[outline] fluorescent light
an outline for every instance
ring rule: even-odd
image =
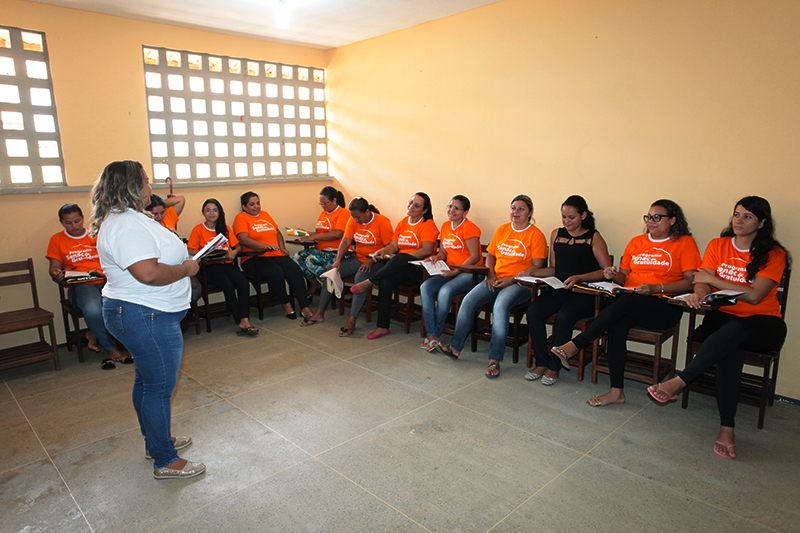
[[[288,29],[290,26],[291,18],[289,8],[286,0],[277,0],[275,7],[275,20],[276,24],[279,29]]]

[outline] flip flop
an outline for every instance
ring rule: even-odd
[[[134,361],[131,355],[127,354],[129,355],[124,356],[126,357],[120,362],[124,365],[129,365],[134,363]]]
[[[713,449],[715,453],[721,457],[731,459],[735,459],[736,457],[735,455],[731,455],[731,451],[735,451],[735,444],[727,445],[719,441],[715,441],[715,445],[720,445],[725,448],[725,454],[719,451],[716,446]]]
[[[426,338],[425,338],[420,345],[420,349],[426,350],[427,351],[432,341],[430,341]]]
[[[437,342],[435,348],[440,352],[454,360],[458,359],[460,354],[455,354],[451,346],[449,345],[444,345],[440,342]]]
[[[236,333],[237,336],[255,336],[259,334],[259,330],[256,328],[252,326],[251,326],[247,328],[240,328]]]
[[[113,361],[112,359],[104,359],[101,365],[101,369],[106,370],[111,370],[116,368],[116,366]]]
[[[653,386],[647,387],[647,391],[650,396],[658,402],[663,404],[673,400],[677,400],[678,397],[677,394],[673,395],[666,399],[663,399],[656,394],[659,392],[663,392],[661,389],[660,383]],[[654,390],[653,387],[657,387]]]
[[[341,327],[340,330],[339,337],[347,337],[352,336],[353,332],[354,332],[355,328],[351,328]]]
[[[570,355],[569,357],[560,347],[555,346],[551,348],[551,352],[556,355],[559,359],[563,368],[568,371],[572,371],[569,362]]]
[[[314,319],[310,316],[305,316],[304,314],[304,319],[302,325],[301,323],[301,327],[305,327],[312,326],[312,325],[324,322],[324,319]]]
[[[499,377],[500,369],[499,363],[495,362],[491,362],[488,366],[485,375],[487,378],[492,379]],[[498,372],[494,373],[494,371],[495,370]]]

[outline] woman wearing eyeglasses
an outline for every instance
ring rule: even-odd
[[[777,289],[788,261],[787,252],[775,238],[770,204],[763,197],[749,196],[736,203],[730,223],[719,238],[712,240],[707,247],[700,270],[694,277],[694,292],[685,300],[690,307],[699,308],[703,298],[714,290],[734,290],[743,292],[736,304],[706,313],[701,329],[704,341],[696,357],[671,380],[648,388],[649,394],[662,404],[675,399],[680,391],[709,368],[716,365],[716,393],[721,425],[714,446],[714,452],[724,458],[735,458],[734,425],[746,349],[765,350],[778,350],[782,347],[787,331],[777,296]]]
[[[315,231],[297,239],[302,242],[315,241],[317,245],[313,248],[305,249],[294,254],[293,259],[300,267],[306,280],[312,282],[307,292],[312,295],[321,286],[317,278],[330,269],[336,257],[338,248],[344,235],[344,231],[350,216],[349,212],[345,209],[345,202],[343,194],[332,186],[326,186],[320,191],[319,203],[323,210],[316,223]]]
[[[596,407],[616,403],[625,403],[624,384],[624,372],[627,355],[627,333],[635,326],[658,329],[667,329],[678,323],[682,315],[682,308],[670,305],[666,299],[647,296],[671,293],[683,293],[691,290],[693,276],[700,264],[700,253],[681,208],[671,200],[662,199],[653,203],[644,219],[648,232],[632,239],[625,249],[619,269],[615,267],[606,267],[603,272],[604,278],[620,285],[633,288],[633,292],[621,294],[613,299],[592,322],[586,331],[565,344],[551,348],[567,371],[571,370],[567,360],[606,331],[608,336],[607,353],[611,385],[611,391],[601,396],[595,396],[586,401],[589,406]]]
[[[484,262],[481,254],[480,239],[481,231],[479,227],[466,218],[470,208],[470,200],[461,194],[452,198],[447,208],[448,220],[442,225],[440,233],[440,252],[429,259],[434,262],[439,261],[457,265],[480,265]],[[472,274],[455,270],[449,270],[428,279],[421,286],[421,296],[426,335],[420,347],[430,352],[434,352],[450,309],[453,297],[470,291],[473,286],[473,278]]]
[[[487,279],[473,288],[464,299],[458,313],[455,332],[448,346],[437,342],[437,349],[453,359],[458,358],[473,324],[474,315],[483,306],[493,302],[492,319],[492,331],[489,352],[489,365],[485,373],[486,378],[498,378],[500,371],[500,364],[504,358],[510,313],[513,307],[530,301],[531,295],[530,289],[514,282],[514,277],[530,275],[532,271],[543,268],[547,254],[547,238],[531,221],[533,213],[533,203],[528,195],[518,195],[511,201],[510,222],[497,229],[487,249],[486,265],[488,269]]]
[[[426,193],[418,192],[408,201],[407,216],[397,224],[390,243],[373,254],[377,258],[388,255],[393,255],[383,268],[365,280],[351,287],[352,294],[360,294],[370,290],[376,283],[379,287],[377,328],[366,337],[372,341],[389,334],[391,303],[394,288],[403,283],[422,283],[423,271],[421,267],[409,264],[410,261],[425,259],[433,254],[439,232],[433,220],[430,197]]]

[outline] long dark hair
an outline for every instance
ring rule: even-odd
[[[682,236],[691,236],[691,233],[688,222],[680,206],[672,200],[666,199],[660,199],[650,205],[652,206],[650,207],[657,206],[664,208],[667,212],[667,218],[676,218],[676,222],[671,227],[669,236],[673,241],[677,241]]]
[[[427,211],[422,215],[423,221],[433,220],[432,204],[430,198],[426,193],[422,192],[417,192],[414,196],[419,196],[423,198],[424,202],[423,208]]]
[[[380,212],[375,206],[371,204],[365,199],[361,197],[354,197],[348,206],[348,210],[353,211],[360,213],[364,213],[370,211],[376,214],[380,214]]]
[[[786,249],[774,238],[774,224],[771,213],[771,206],[766,199],[756,196],[747,196],[738,201],[735,207],[741,206],[755,215],[759,222],[763,222],[763,226],[757,230],[756,236],[750,248],[751,260],[746,269],[747,276],[746,281],[751,284],[759,271],[765,268],[771,251],[776,248]],[[731,219],[728,225],[722,232],[720,237],[733,237],[734,233]],[[790,265],[790,258],[787,251],[785,264]]]
[[[144,208],[151,212],[156,207],[164,207],[166,210],[166,205],[163,199],[159,195],[151,193],[150,198],[150,204]]]
[[[580,214],[586,213],[586,218],[582,221],[581,225],[584,229],[595,230],[596,226],[594,215],[589,209],[586,201],[582,196],[576,195],[572,195],[565,200],[561,207],[569,206],[574,208]]]
[[[217,234],[221,234],[228,238],[229,238],[225,217],[224,209],[218,201],[214,198],[208,198],[203,204],[201,212],[204,212],[206,205],[211,204],[215,205],[218,210],[218,217],[215,223],[215,230]]]
[[[345,207],[345,201],[343,193],[331,186],[326,186],[321,190],[319,194],[326,197],[330,200],[335,200],[337,204],[341,207]]]

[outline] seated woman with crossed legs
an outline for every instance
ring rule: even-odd
[[[789,259],[784,248],[774,237],[774,226],[769,203],[761,197],[748,196],[736,203],[730,223],[719,238],[712,240],[707,247],[700,269],[694,277],[694,292],[685,302],[692,307],[699,308],[703,298],[713,290],[729,290],[742,291],[737,304],[706,313],[702,326],[703,345],[695,358],[671,380],[648,388],[648,394],[661,403],[676,399],[679,392],[709,368],[716,365],[716,395],[721,424],[714,446],[714,452],[724,458],[736,458],[734,424],[738,401],[745,350],[779,350],[783,344],[787,333],[787,327],[781,316],[780,307],[777,297],[777,288]]]

